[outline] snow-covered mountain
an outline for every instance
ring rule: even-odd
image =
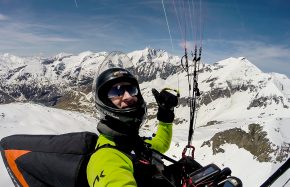
[[[229,58],[211,65],[202,65],[198,79],[201,95],[198,101],[196,126],[192,142],[196,149],[196,160],[203,165],[213,162],[222,167],[230,167],[235,175],[241,178],[246,186],[258,186],[289,157],[290,149],[290,81],[285,75],[274,73],[264,73],[245,58]],[[95,53],[91,52],[84,52],[77,55],[67,54],[60,54],[54,57],[45,59],[38,57],[18,57],[8,54],[0,55],[0,103],[5,104],[20,101],[29,101],[59,108],[89,113],[93,113],[94,109],[91,101],[91,85],[99,64],[104,60],[107,54],[106,52]],[[180,58],[173,56],[162,50],[147,49],[128,53],[137,70],[140,79],[142,92],[148,105],[148,120],[142,128],[142,135],[150,135],[155,129],[156,121],[155,117],[157,108],[151,92],[151,88],[161,89],[165,87],[178,88],[181,93],[180,103],[176,110],[176,117],[174,123],[173,142],[167,155],[173,158],[179,159],[183,148],[187,143],[189,117],[188,98],[188,89],[187,74],[180,66]],[[15,106],[11,105],[1,105],[0,118],[0,128],[3,129],[4,119],[7,121],[9,114],[3,109]],[[25,120],[21,119],[26,117],[22,115],[18,118],[13,118],[13,126],[24,125]],[[282,186],[290,175],[289,171],[278,182],[275,186]],[[44,123],[43,120],[36,120],[32,129],[36,126],[37,121]],[[20,132],[11,129],[8,134]],[[58,128],[47,123],[48,128]],[[26,107],[30,111],[30,103]],[[1,111],[5,117],[1,118]],[[52,121],[56,117],[50,117]]]
[[[88,110],[88,107],[82,107],[84,104],[89,105],[86,95],[90,93],[94,76],[98,69],[98,67],[108,54],[105,52],[94,53],[88,51],[75,55],[62,53],[51,58],[29,57],[19,57],[9,54],[0,55],[0,103],[8,103],[18,101],[32,101],[49,106],[54,106],[64,108],[83,110]],[[178,57],[169,55],[168,53],[162,50],[156,50],[147,48],[141,51],[136,51],[128,54],[132,61],[136,66],[138,73],[140,82],[153,80],[157,77],[165,78],[174,73],[181,68],[174,63],[179,62]]]

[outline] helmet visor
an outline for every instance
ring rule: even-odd
[[[114,86],[110,89],[108,93],[108,97],[109,99],[117,97],[123,96],[126,91],[132,96],[137,96],[139,91],[137,90],[139,89],[135,86],[130,84],[128,85],[118,85]]]

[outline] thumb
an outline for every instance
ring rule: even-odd
[[[159,104],[159,97],[160,93],[154,88],[152,89],[152,93],[154,97],[158,104]]]

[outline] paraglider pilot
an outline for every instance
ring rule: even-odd
[[[163,89],[160,93],[154,89],[152,91],[158,105],[157,119],[159,120],[158,129],[155,136],[151,139],[142,139],[139,135],[139,130],[146,117],[146,104],[143,98],[136,78],[127,69],[114,67],[106,70],[99,74],[95,79],[93,86],[93,91],[96,109],[101,115],[101,119],[97,127],[100,135],[96,146],[97,150],[91,157],[87,166],[87,178],[90,186],[95,187],[108,186],[106,187],[139,186],[173,186],[163,175],[158,164],[154,164],[154,159],[152,156],[152,149],[162,153],[166,152],[169,149],[172,137],[172,123],[174,119],[174,107],[178,105],[178,100],[177,96]]]

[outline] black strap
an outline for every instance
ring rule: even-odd
[[[129,152],[122,148],[118,146],[116,146],[109,144],[103,144],[105,145],[97,146],[97,147],[92,154],[93,154],[99,150],[105,148],[110,148],[115,149],[121,152],[125,155],[131,160],[133,160],[133,158],[131,154]]]
[[[99,146],[99,144],[95,150],[94,150],[93,154],[94,153],[99,150],[103,148],[112,148],[117,149],[116,146],[114,146],[110,144],[106,144]]]
[[[152,149],[152,151],[160,156],[161,156],[161,158],[166,160],[174,164],[179,162],[161,153],[156,150]]]
[[[260,187],[266,187],[270,186],[285,172],[290,168],[290,158],[288,158],[288,159],[282,166],[278,168],[278,170],[263,183]]]
[[[157,172],[158,168],[154,165],[156,164],[151,164],[152,155],[150,160],[146,159],[143,154],[136,153],[136,155],[133,155],[129,153],[123,148],[119,146],[114,146],[110,144],[105,144],[100,146],[99,146],[95,149],[94,153],[99,150],[105,148],[110,148],[115,149],[121,152],[127,156],[133,163],[135,172],[134,173],[134,177],[138,185],[138,186],[142,187],[144,186],[148,186],[147,183],[151,185],[152,184],[154,184],[154,186],[159,186],[174,187],[173,183],[170,182],[161,172]],[[176,163],[178,162],[157,151],[149,148],[145,146],[147,148],[145,149],[150,149],[152,154],[153,153],[158,154],[163,159],[165,159],[172,162],[172,163]],[[140,161],[144,160],[144,159],[150,162],[150,164],[148,165],[141,162]],[[143,150],[146,152],[149,150]]]

